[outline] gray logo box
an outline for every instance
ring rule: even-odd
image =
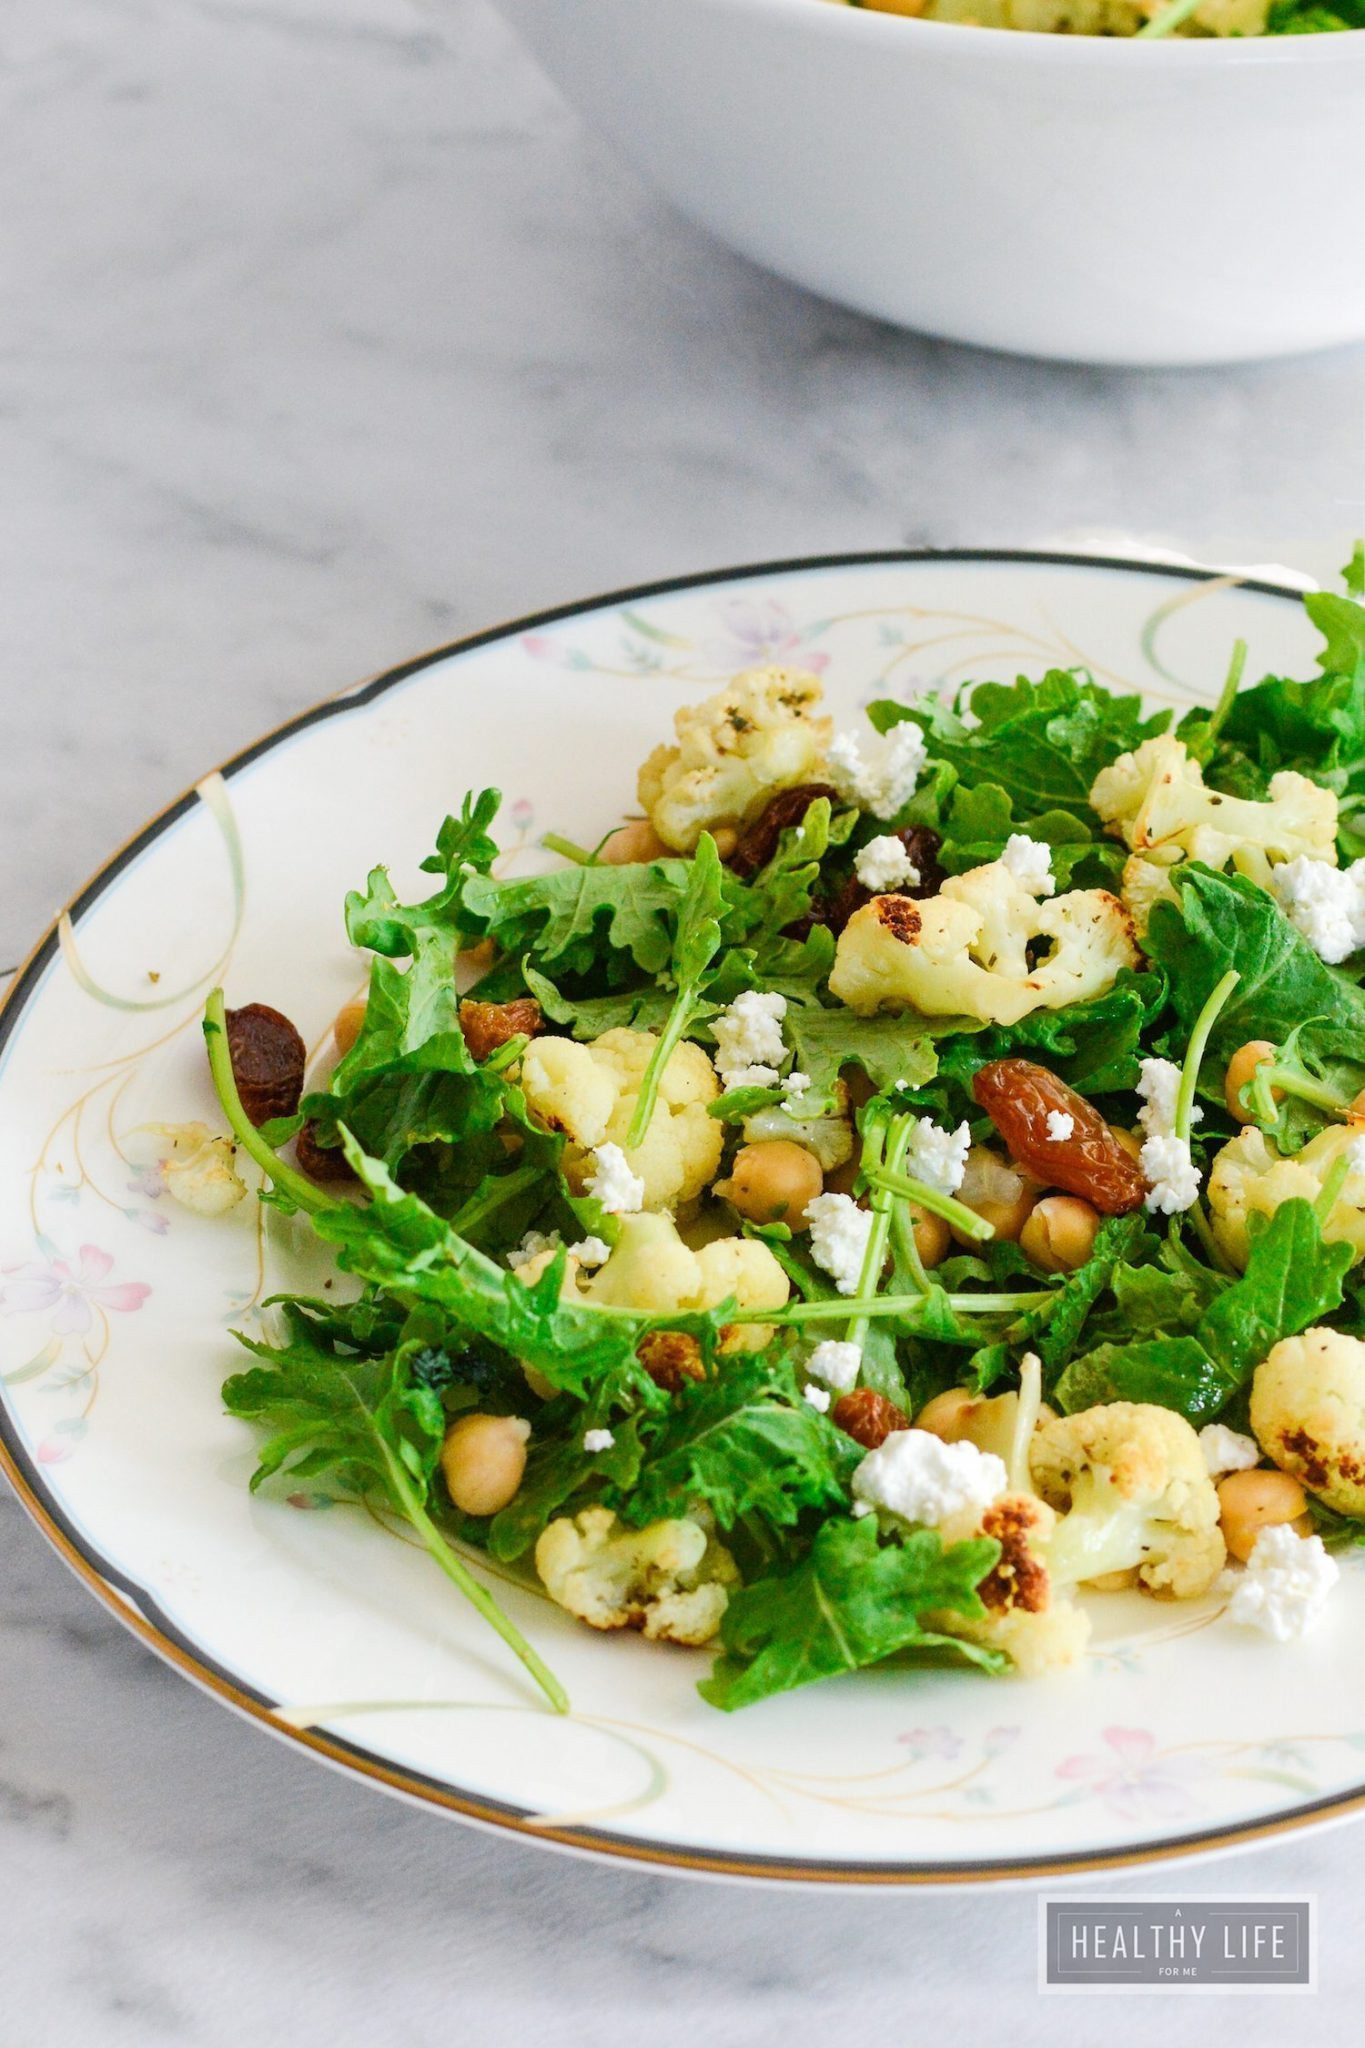
[[[1316,1987],[1315,1900],[1215,1895],[1180,1898],[1141,1896],[1104,1900],[1079,1895],[1039,1899],[1039,1989],[1048,1992],[1313,1991]]]

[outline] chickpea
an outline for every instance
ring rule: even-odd
[[[914,1427],[932,1434],[949,1443],[964,1440],[971,1415],[979,1405],[977,1398],[965,1387],[954,1387],[934,1396],[915,1417]]]
[[[1241,1125],[1247,1125],[1254,1120],[1238,1099],[1240,1091],[1252,1078],[1257,1067],[1261,1062],[1274,1056],[1277,1049],[1271,1041],[1258,1040],[1245,1043],[1236,1050],[1229,1061],[1225,1075],[1225,1100],[1229,1114]],[[1272,1091],[1276,1100],[1282,1099],[1283,1091],[1278,1089]]]
[[[1216,1487],[1220,1505],[1220,1525],[1229,1553],[1243,1563],[1248,1560],[1261,1529],[1289,1523],[1302,1535],[1310,1532],[1306,1493],[1299,1481],[1279,1470],[1251,1469],[1227,1474]]]
[[[661,839],[648,819],[630,821],[612,832],[601,846],[597,857],[603,862],[612,865],[623,865],[653,861],[667,856],[671,851]]]
[[[1091,1255],[1101,1219],[1094,1207],[1080,1198],[1066,1195],[1050,1195],[1036,1203],[1019,1233],[1020,1248],[1035,1264],[1052,1273],[1073,1272],[1084,1264]]]
[[[719,825],[711,828],[711,835],[716,846],[717,852],[722,861],[727,860],[739,844],[739,831],[736,827]]]
[[[940,1264],[946,1256],[952,1241],[952,1234],[947,1223],[943,1218],[922,1209],[913,1203],[908,1205],[912,1221],[913,1237],[920,1261],[927,1272]]]
[[[344,1004],[337,1014],[333,1026],[333,1034],[338,1056],[343,1058],[354,1045],[364,1024],[368,1000],[364,997],[357,997]]]
[[[1040,1191],[1039,1184],[987,1147],[973,1147],[969,1153],[964,1177],[957,1198],[993,1227],[995,1236],[1004,1241],[1017,1241]],[[976,1240],[954,1229],[952,1234],[960,1245],[969,1250],[977,1249]]]
[[[729,1181],[718,1184],[718,1192],[727,1197],[740,1214],[755,1222],[785,1221],[794,1231],[807,1228],[807,1205],[822,1193],[824,1182],[819,1162],[811,1152],[791,1140],[779,1139],[746,1145],[736,1155]]]
[[[451,1500],[459,1510],[470,1515],[489,1516],[507,1506],[517,1493],[525,1471],[530,1424],[524,1418],[476,1413],[460,1417],[448,1428],[441,1453],[441,1465]]]

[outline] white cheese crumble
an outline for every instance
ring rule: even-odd
[[[1047,1112],[1046,1124],[1047,1138],[1054,1142],[1064,1142],[1074,1137],[1075,1127],[1075,1119],[1070,1113],[1063,1111],[1051,1110]]]
[[[910,858],[900,839],[893,835],[882,835],[871,840],[856,854],[854,866],[858,882],[875,894],[889,893],[920,882],[920,871]]]
[[[582,1441],[584,1451],[590,1454],[598,1453],[612,1448],[615,1442],[614,1432],[607,1428],[594,1428],[585,1431]]]
[[[1011,834],[1000,857],[1002,863],[1010,872],[1021,889],[1036,896],[1050,896],[1055,892],[1056,884],[1051,865],[1051,847],[1046,843],[1035,840],[1025,834]]]
[[[781,1027],[787,1008],[786,998],[775,992],[743,991],[710,1024],[716,1044],[715,1064],[726,1090],[747,1086],[775,1086],[787,1053]]]
[[[845,1295],[856,1294],[873,1218],[870,1211],[862,1210],[849,1195],[838,1193],[824,1193],[810,1201],[806,1206],[811,1257],[834,1281],[838,1292]]]
[[[1289,920],[1319,956],[1328,964],[1338,964],[1365,945],[1365,861],[1357,861],[1344,871],[1324,861],[1299,856],[1273,870],[1272,887]]]
[[[1139,1156],[1142,1170],[1149,1184],[1144,1204],[1149,1212],[1169,1215],[1189,1210],[1198,1198],[1201,1178],[1193,1163],[1189,1145],[1175,1136],[1159,1135],[1148,1138],[1142,1145]]]
[[[836,735],[827,752],[826,769],[830,780],[842,798],[884,821],[893,817],[912,796],[926,757],[926,745],[919,727],[909,720],[894,727],[881,741],[874,760],[866,759],[858,738],[848,732]]]
[[[861,1349],[856,1343],[834,1340],[824,1340],[815,1347],[806,1363],[806,1370],[809,1375],[839,1392],[847,1391],[854,1387],[861,1369]]]
[[[803,1391],[805,1401],[818,1412],[825,1413],[830,1409],[832,1397],[827,1389],[814,1385],[807,1385]]]
[[[1198,1198],[1200,1179],[1192,1160],[1189,1144],[1175,1135],[1176,1110],[1182,1070],[1171,1061],[1155,1058],[1141,1060],[1137,1092],[1144,1101],[1137,1120],[1147,1135],[1140,1151],[1140,1165],[1150,1186],[1144,1203],[1148,1210],[1170,1215],[1188,1210]],[[1191,1123],[1201,1120],[1204,1112],[1196,1104],[1191,1111]]]
[[[604,1264],[610,1255],[610,1247],[600,1237],[590,1236],[568,1247],[568,1256],[576,1260],[580,1266],[585,1268],[598,1267]]]
[[[560,1234],[556,1231],[545,1233],[530,1229],[525,1235],[518,1246],[508,1252],[507,1259],[510,1268],[516,1271],[544,1253],[557,1251],[562,1241]]]
[[[905,1172],[943,1195],[953,1195],[961,1188],[971,1144],[970,1128],[964,1120],[953,1132],[944,1131],[928,1117],[920,1117],[911,1133],[905,1155]]]
[[[1198,1438],[1208,1474],[1216,1478],[1227,1473],[1251,1469],[1260,1462],[1260,1447],[1254,1438],[1218,1423],[1212,1423],[1200,1428]]]
[[[852,1477],[856,1516],[881,1507],[911,1522],[933,1526],[968,1510],[979,1514],[1007,1489],[1008,1475],[1004,1461],[992,1453],[984,1453],[967,1440],[948,1444],[928,1431],[909,1429],[895,1432],[858,1464]]]
[[[792,1070],[781,1083],[782,1091],[793,1110],[799,1111],[803,1099],[810,1089],[811,1079],[809,1075],[797,1070]]]
[[[1365,1175],[1365,1133],[1352,1139],[1345,1149],[1345,1156],[1350,1173]]]
[[[1339,1578],[1339,1569],[1318,1536],[1301,1537],[1288,1523],[1263,1528],[1257,1538],[1248,1563],[1228,1604],[1228,1619],[1260,1629],[1280,1643],[1294,1640],[1312,1628],[1323,1614],[1329,1594]]]
[[[622,1147],[613,1142],[606,1142],[593,1149],[594,1169],[584,1182],[585,1192],[599,1201],[609,1214],[639,1213],[643,1204],[646,1182],[631,1170]]]

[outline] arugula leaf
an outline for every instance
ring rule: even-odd
[[[1041,1056],[1041,1061],[1087,1097],[1135,1087],[1142,1050],[1142,1032],[1165,1004],[1165,980],[1158,974],[1124,971],[1105,995],[1055,1010],[1039,1010],[1008,1027],[988,1026],[938,1040],[938,1073],[966,1098],[969,1116],[977,1113],[970,1089],[978,1069],[1006,1056]]]
[[[1169,712],[1146,718],[1140,696],[1115,696],[1080,672],[1050,670],[1039,682],[1020,677],[1012,686],[985,682],[963,687],[952,706],[931,697],[910,705],[882,699],[869,706],[868,715],[876,729],[884,732],[907,717],[925,732],[931,754],[955,768],[965,784],[994,783],[1007,793],[1021,816],[1035,818],[1054,810],[1067,812],[1093,831],[1089,792],[1099,770],[1169,724]]]
[[[466,793],[460,817],[447,817],[439,831],[436,852],[422,863],[423,871],[445,874],[444,886],[419,905],[400,906],[384,866],[372,869],[365,892],[351,892],[346,899],[346,929],[352,943],[393,958],[411,953],[422,936],[438,934],[447,940],[457,935],[459,895],[466,870],[486,875],[499,850],[488,832],[502,801],[498,792],[488,788],[476,795]]]
[[[698,1690],[710,1704],[729,1711],[821,1679],[874,1664],[905,1649],[947,1648],[989,1669],[999,1669],[1004,1660],[926,1628],[923,1617],[938,1610],[976,1619],[986,1612],[975,1589],[999,1557],[999,1545],[984,1538],[945,1547],[936,1531],[918,1530],[900,1541],[880,1546],[875,1517],[829,1520],[817,1532],[810,1553],[791,1569],[748,1586],[732,1596],[721,1626],[722,1655]]]
[[[586,975],[614,966],[618,982],[633,967],[656,978],[669,963],[674,922],[688,886],[691,862],[673,858],[619,867],[603,864],[572,865],[538,875],[504,879],[479,873],[467,874],[460,885],[459,908],[465,927],[479,937],[491,937],[506,954],[530,955],[541,969]]]
[[[1365,993],[1344,974],[1324,964],[1267,893],[1239,875],[1221,875],[1194,863],[1174,871],[1179,902],[1154,904],[1146,942],[1148,953],[1167,973],[1176,1012],[1187,1033],[1216,985],[1231,968],[1240,976],[1237,987],[1216,1020],[1208,1051],[1221,1068],[1236,1048],[1251,1039],[1281,1040],[1292,1027],[1303,1026],[1302,1047],[1330,1072],[1341,1065],[1357,1070],[1365,1040]],[[1208,1092],[1221,1101],[1221,1084]]]
[[[1112,1401],[1151,1403],[1175,1410],[1195,1424],[1212,1420],[1225,1407],[1232,1390],[1224,1374],[1195,1335],[1171,1337],[1151,1337],[1127,1343],[1107,1343],[1071,1362],[1062,1374],[1050,1396],[1069,1414]]]
[[[676,994],[642,1077],[627,1139],[629,1147],[642,1143],[654,1111],[661,1077],[675,1048],[699,1017],[703,992],[722,942],[721,918],[724,908],[723,871],[715,841],[709,833],[702,833],[690,868],[687,885],[678,907],[669,968]]]
[[[640,1524],[678,1512],[679,1501],[704,1502],[723,1531],[754,1515],[776,1530],[793,1526],[805,1509],[831,1513],[847,1507],[847,1480],[863,1453],[855,1443],[799,1397],[791,1367],[759,1356],[726,1359],[716,1378],[685,1384],[659,1433],[650,1441],[634,1495],[622,1505],[628,1520]]]
[[[1123,865],[1124,850],[1110,839],[1100,837],[1072,812],[1055,808],[1027,820],[1016,819],[1011,795],[996,783],[983,783],[971,788],[957,787],[942,823],[943,842],[938,855],[946,871],[955,874],[998,859],[1010,837],[1019,832],[1051,846],[1053,871],[1059,891],[1083,884],[1100,887],[1111,884]],[[1090,871],[1078,877],[1077,870],[1088,866]]]
[[[295,1484],[321,1477],[355,1500],[386,1506],[411,1525],[432,1560],[516,1654],[558,1712],[568,1711],[568,1697],[527,1641],[443,1537],[428,1513],[433,1477],[444,1434],[445,1412],[439,1395],[413,1368],[421,1347],[409,1344],[381,1357],[341,1357],[297,1331],[287,1346],[275,1347],[241,1340],[264,1363],[227,1379],[222,1394],[228,1411],[267,1430],[251,1489],[276,1476]]]
[[[625,1496],[636,1484],[642,1455],[640,1414],[612,1417],[613,1400],[599,1397],[586,1409],[577,1403],[541,1412],[536,1419],[536,1431],[523,1480],[513,1500],[492,1519],[487,1537],[490,1554],[503,1561],[515,1560],[529,1551],[549,1522],[567,1506],[608,1486]],[[589,1452],[582,1447],[586,1429],[599,1426],[609,1419],[614,1441],[604,1450]]]
[[[902,1082],[909,1089],[917,1089],[933,1078],[937,1068],[937,1056],[924,1020],[910,1015],[859,1017],[842,1007],[830,1010],[811,1004],[789,1007],[783,1022],[784,1037],[793,1050],[793,1069],[809,1075],[811,1102],[831,1103],[839,1076],[846,1066],[859,1066],[878,1094],[893,1090]]]

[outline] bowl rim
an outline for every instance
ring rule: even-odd
[[[778,17],[785,15],[808,17],[810,32],[819,35],[861,34],[871,38],[898,37],[903,47],[914,47],[911,37],[934,39],[939,45],[938,54],[968,57],[973,45],[983,57],[988,51],[1006,62],[1053,64],[1074,69],[1125,63],[1157,64],[1290,66],[1365,58],[1365,29],[1302,35],[1141,39],[1090,35],[1063,35],[1054,32],[928,20],[872,10],[860,4],[837,4],[837,0],[686,0],[695,9]],[[667,0],[675,9],[682,0]]]

